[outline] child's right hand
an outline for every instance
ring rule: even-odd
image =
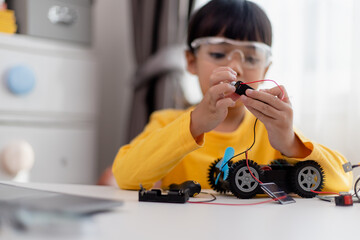
[[[194,139],[195,139],[204,133],[212,130],[218,126],[226,117],[228,113],[228,108],[235,106],[235,102],[239,97],[235,92],[235,87],[228,83],[236,80],[236,72],[228,67],[219,67],[214,70],[210,76],[210,84],[202,100],[193,111],[191,114],[190,130]]]

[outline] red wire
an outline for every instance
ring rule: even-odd
[[[245,152],[246,159],[246,163],[249,171],[252,177],[261,184],[262,184],[262,182],[254,176],[250,169],[248,162],[248,157],[247,153],[248,151]],[[319,194],[331,194],[340,195],[339,193],[333,192],[326,192],[318,191],[310,190],[311,192]]]
[[[236,206],[244,206],[257,205],[267,203],[281,199],[286,197],[287,196],[283,196],[281,197],[272,199],[264,201],[254,203],[244,204],[231,204],[221,203],[203,202],[199,202],[187,201],[190,203],[200,204],[217,205]],[[282,94],[281,100],[283,100],[285,96],[285,94],[282,88],[273,80],[259,80],[255,81],[242,83],[240,84],[248,84],[255,83],[259,82],[270,81],[276,84],[279,88]],[[262,183],[259,179],[255,177],[250,169],[248,161],[248,151],[249,150],[245,151],[246,161],[247,167],[251,175],[258,183],[262,184]]]
[[[221,203],[205,202],[198,202],[188,201],[188,203],[207,204],[211,205],[215,205],[232,206],[244,206],[257,205],[267,203],[274,201],[276,201],[280,199],[284,198],[287,196],[282,196],[282,197],[271,199],[264,201],[254,203],[240,204]]]
[[[333,192],[324,192],[311,190],[309,191],[319,194],[330,194],[341,195],[339,193]]]
[[[260,80],[248,82],[243,82],[240,84],[249,84],[261,82],[267,81],[271,81],[271,82],[275,83],[280,90],[282,94],[282,97],[279,99],[284,100],[285,94],[283,90],[276,81],[269,79],[263,79],[265,80]]]
[[[245,152],[246,159],[246,163],[249,171],[252,177],[261,184],[263,184],[260,180],[255,177],[251,171],[248,163],[248,157],[247,153],[248,151]],[[333,192],[325,192],[310,190],[311,192],[319,194],[331,194],[340,195],[339,193]]]
[[[281,100],[283,100],[285,96],[285,94],[283,90],[278,84],[276,81],[268,79],[264,79],[266,80],[260,80],[248,82],[244,83],[246,82],[239,83],[242,84],[248,84],[262,82],[266,81],[270,81],[276,84],[280,90],[282,94]],[[246,157],[246,163],[249,171],[251,175],[258,183],[262,184],[262,182],[254,176],[251,170],[250,169],[248,162],[248,154],[247,156],[248,149],[245,153]]]
[[[264,201],[254,203],[242,204],[234,204],[220,203],[204,202],[198,201],[200,202],[187,201],[190,203],[205,204],[214,205],[218,205],[235,206],[244,206],[257,205],[267,203],[274,201],[276,201],[280,199],[284,198],[287,196],[283,196],[281,197],[272,199]],[[246,163],[249,171],[251,175],[258,183],[262,184],[262,182],[254,176],[250,169],[248,162],[248,154],[247,156],[248,151],[245,152],[246,159]]]
[[[264,79],[266,80],[260,80],[249,82],[245,82],[247,83],[242,82],[241,84],[248,84],[262,82],[266,81],[270,81],[276,84],[280,90],[282,94],[281,100],[283,100],[285,96],[285,94],[283,90],[278,84],[276,81],[272,80]],[[258,183],[263,184],[260,180],[255,177],[250,169],[248,162],[248,151],[245,152],[246,159],[246,163],[249,171],[251,175]]]
[[[248,162],[248,154],[247,156],[248,151],[245,152],[246,159],[246,163],[249,171],[251,175],[258,183],[262,184],[262,182],[254,176],[251,170],[250,169]]]

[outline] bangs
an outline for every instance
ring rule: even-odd
[[[251,2],[230,0],[229,1],[223,0],[213,0],[198,11],[190,21],[189,26],[188,45],[191,49],[190,43],[195,39],[202,37],[217,36],[223,36],[230,39],[252,41],[262,42],[270,46],[272,43],[272,33],[270,21],[263,10],[255,4]]]

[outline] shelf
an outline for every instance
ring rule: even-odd
[[[90,59],[94,57],[93,49],[89,46],[83,45],[81,44],[42,38],[41,38],[18,34],[10,34],[0,33],[0,48],[1,48],[23,52],[29,52],[39,54],[61,56],[61,57],[72,58],[72,59],[77,58],[84,59],[82,58]]]
[[[0,125],[5,125],[22,126],[20,125],[52,126],[65,127],[63,126],[72,127],[95,127],[97,119],[95,115],[82,114],[66,113],[57,113],[49,112],[45,113],[41,112],[26,111],[22,112],[8,111],[0,111]]]

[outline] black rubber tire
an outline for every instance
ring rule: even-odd
[[[360,202],[360,194],[358,190],[359,188],[360,190],[360,176],[356,181],[354,185],[354,190],[355,194],[359,200]]]
[[[217,159],[210,165],[210,166],[208,170],[208,182],[211,188],[217,192],[221,193],[225,193],[229,191],[230,190],[229,186],[229,182],[224,179],[223,180],[223,176],[220,176],[218,183],[216,185],[215,183],[217,176],[218,175],[220,171],[216,166],[217,163],[223,159],[221,158]],[[228,163],[229,168],[231,167],[232,163],[230,160]]]
[[[249,171],[246,162],[246,158],[233,164],[230,169],[228,180],[230,187],[231,192],[238,198],[243,199],[248,199],[253,197],[260,192],[260,185],[251,175]],[[249,159],[248,161],[249,166],[254,176],[260,180],[262,173],[262,171],[257,163]]]
[[[294,192],[295,193],[304,198],[312,198],[319,194],[316,193],[311,191],[311,190],[319,192],[323,189],[325,179],[324,172],[320,165],[316,162],[312,160],[306,160],[308,161],[299,162],[295,164],[293,171],[291,175],[291,182]]]

